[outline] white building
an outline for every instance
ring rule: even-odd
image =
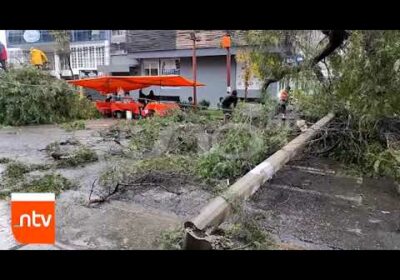
[[[110,31],[106,30],[71,30],[71,63],[73,75],[82,77],[87,76],[94,76],[99,74],[98,67],[110,64],[109,46],[110,44]],[[55,43],[53,38],[48,30],[5,30],[5,39],[9,55],[9,63],[13,65],[29,64],[29,50],[32,46],[45,52],[49,60],[49,69],[53,75],[68,79],[72,77],[69,66],[61,63],[59,58],[55,51]]]

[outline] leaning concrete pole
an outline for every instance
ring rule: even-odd
[[[264,161],[258,165],[237,181],[227,190],[222,194],[212,200],[201,210],[199,215],[184,223],[186,234],[184,244],[184,249],[211,249],[211,245],[207,239],[206,230],[212,228],[219,226],[227,217],[231,213],[233,204],[245,200],[255,193],[261,185],[262,185],[268,180],[290,160],[297,155],[316,134],[322,128],[334,118],[334,113],[330,113],[323,118]]]

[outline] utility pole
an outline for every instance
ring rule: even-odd
[[[196,109],[197,103],[197,89],[196,85],[197,81],[197,66],[196,47],[196,42],[200,40],[196,37],[196,36],[195,32],[191,32],[190,35],[190,40],[194,41],[193,42],[193,50],[192,61],[193,79],[194,83],[193,88],[193,104]]]
[[[229,32],[225,32],[227,33],[222,37],[221,44],[222,48],[225,48],[227,52],[227,58],[226,62],[227,68],[227,93],[231,93],[231,55],[230,51],[231,45],[231,38]]]

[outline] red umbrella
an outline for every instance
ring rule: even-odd
[[[105,94],[113,92],[117,92],[120,88],[125,91],[129,91],[154,86],[184,87],[204,86],[204,84],[190,80],[184,77],[175,75],[169,75],[167,76],[107,76],[77,80],[72,80],[68,81],[69,83],[87,88],[93,89]]]

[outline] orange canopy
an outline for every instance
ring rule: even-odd
[[[172,87],[197,86],[204,86],[204,84],[196,82],[196,85],[193,81],[181,76],[173,75],[166,76],[107,76],[67,81],[70,83],[75,85],[84,87],[96,90],[102,93],[106,93],[117,92],[121,88],[126,91],[145,88],[151,86],[168,86]]]

